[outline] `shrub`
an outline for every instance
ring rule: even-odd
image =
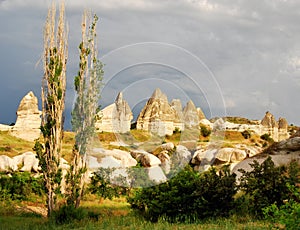
[[[252,138],[251,137],[251,132],[248,130],[243,130],[245,131],[241,132],[242,136],[246,139]]]
[[[114,169],[112,168],[100,168],[98,171],[93,174],[89,187],[89,191],[93,194],[95,194],[99,196],[104,199],[113,199],[114,197],[118,197],[120,192],[120,187],[119,187],[115,185],[111,182],[111,176]]]
[[[250,165],[253,169],[252,171],[248,172],[242,169],[238,170],[243,174],[241,175],[239,188],[246,193],[245,194],[249,199],[249,213],[257,217],[262,217],[263,213],[262,209],[269,206],[271,204],[275,203],[279,206],[283,204],[283,200],[288,199],[291,195],[288,188],[287,183],[294,185],[299,182],[299,167],[297,163],[293,162],[287,167],[283,166],[275,167],[274,163],[269,156],[261,165],[256,161]]]
[[[263,140],[270,142],[274,142],[275,141],[271,138],[270,134],[266,133],[262,135],[259,137]]]
[[[200,125],[201,131],[201,135],[204,137],[208,137],[211,133],[211,129],[204,125]]]
[[[236,192],[235,179],[235,174],[230,174],[228,168],[224,168],[217,174],[214,168],[207,172],[201,173],[194,171],[189,165],[175,176],[165,183],[155,186],[136,190],[128,199],[132,209],[136,210],[147,219],[156,222],[159,218],[163,218],[171,222],[190,222],[198,219],[215,217],[218,216],[227,216],[233,207],[233,197]]]
[[[298,201],[298,202],[294,199],[292,199],[288,200],[285,204],[279,207],[275,204],[273,204],[263,209],[264,217],[272,223],[273,227],[280,227],[283,229],[300,229],[300,202],[299,204],[300,198],[300,191],[298,187],[298,189],[294,186],[289,186],[290,190],[294,195]]]
[[[64,205],[57,210],[52,212],[51,219],[51,220],[57,224],[65,224],[70,223],[77,220],[78,221],[84,219],[88,217],[88,215],[87,211],[80,207],[76,209],[74,205]]]
[[[38,195],[42,195],[45,191],[45,187],[43,186],[43,182],[42,178],[38,177],[38,178],[33,177],[29,172],[15,172],[10,175],[11,176],[4,174],[0,174],[0,198],[5,199],[9,197],[14,200],[28,200],[31,195],[33,194]]]
[[[173,134],[177,134],[181,133],[181,130],[177,127],[176,126],[173,132]]]

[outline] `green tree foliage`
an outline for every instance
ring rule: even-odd
[[[243,130],[245,131],[241,132],[242,136],[246,139],[252,138],[251,137],[251,132],[248,130]]]
[[[286,201],[283,205],[278,207],[275,203],[263,209],[263,213],[266,219],[270,221],[271,222],[274,228],[296,230],[300,229],[300,191],[299,187],[293,186],[289,186],[289,189],[294,196],[293,198]]]
[[[7,175],[3,173],[0,174],[0,199],[4,199],[5,200],[9,199],[16,200],[28,200],[31,196],[32,195],[37,195],[42,196],[45,192],[45,188],[43,184],[43,179],[40,177],[34,177],[28,172],[14,172],[10,175]]]
[[[98,106],[98,102],[100,98],[100,90],[102,85],[103,69],[103,64],[97,59],[96,24],[97,26],[98,17],[94,15],[93,20],[88,28],[87,27],[89,15],[85,12],[83,16],[82,27],[82,40],[79,46],[80,58],[78,73],[74,80],[74,84],[77,95],[76,101],[72,113],[72,127],[75,134],[75,144],[73,148],[73,159],[68,173],[66,177],[67,187],[66,195],[68,204],[77,207],[79,207],[81,199],[84,193],[85,182],[87,177],[86,172],[87,171],[86,162],[88,146],[90,145],[95,133],[95,123]]]
[[[97,194],[100,198],[105,199],[113,199],[114,197],[118,197],[123,194],[124,196],[127,192],[127,191],[126,187],[122,187],[118,185],[119,183],[123,185],[125,185],[122,177],[116,178],[115,179],[115,183],[116,184],[112,183],[111,178],[112,174],[115,169],[113,168],[100,168],[97,172],[92,175],[91,181],[89,185],[89,191],[93,194]]]
[[[299,166],[294,162],[289,165],[289,167],[282,166],[278,167],[275,166],[273,161],[269,156],[261,165],[256,161],[250,164],[253,169],[252,171],[248,172],[242,169],[238,170],[243,174],[241,175],[239,188],[245,192],[245,196],[249,199],[249,212],[257,217],[262,217],[263,213],[262,209],[269,206],[271,204],[276,203],[276,205],[281,206],[284,200],[289,198],[291,194],[290,193],[288,188],[288,184],[293,185],[297,184],[299,181]]]
[[[259,137],[263,140],[270,142],[274,142],[275,141],[271,138],[270,134],[266,133],[262,135]]]
[[[235,178],[235,174],[230,174],[229,169],[226,167],[221,170],[218,174],[214,168],[207,172],[201,173],[194,171],[190,166],[188,166],[167,182],[152,187],[136,189],[128,199],[128,201],[133,209],[138,211],[146,218],[152,221],[156,221],[161,217],[171,222],[178,222],[193,221],[199,219],[220,216],[227,216],[233,205],[233,197],[236,192]]]
[[[204,125],[200,125],[201,131],[201,135],[204,137],[208,137],[211,133],[211,129]]]

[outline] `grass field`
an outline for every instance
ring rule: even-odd
[[[159,230],[163,229],[168,230],[175,230],[179,229],[186,230],[206,229],[204,230],[215,229],[231,230],[234,229],[254,229],[252,230],[261,229],[269,229],[267,222],[261,221],[253,221],[247,218],[232,217],[227,219],[217,219],[207,220],[191,224],[187,223],[183,224],[172,224],[162,220],[160,220],[156,223],[152,223],[145,220],[131,211],[128,203],[126,203],[125,198],[117,198],[113,200],[105,200],[100,203],[97,199],[85,201],[82,203],[82,207],[87,210],[99,214],[100,218],[96,220],[85,219],[80,221],[75,221],[71,223],[63,225],[58,225],[37,214],[16,210],[13,205],[17,205],[11,203],[9,208],[2,204],[0,210],[0,229],[14,230],[17,229],[23,230],[46,229],[44,230],[53,229],[110,229],[151,230]]]

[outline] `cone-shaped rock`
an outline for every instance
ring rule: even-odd
[[[199,117],[197,109],[192,101],[190,100],[185,107],[183,111],[184,121],[185,126],[189,128],[196,127],[200,126],[199,125]]]
[[[167,96],[158,88],[153,92],[151,98],[147,102],[145,106],[140,113],[137,120],[137,129],[142,130],[151,131],[149,132],[155,133],[161,136],[163,136],[167,134],[170,135],[174,132],[174,122],[178,121],[180,120],[176,111],[172,108],[168,102]]]
[[[98,113],[98,115],[99,119],[97,121],[95,125],[97,131],[102,131],[118,133],[125,133],[130,131],[130,129],[131,121],[133,117],[132,112],[128,104],[123,98],[122,92],[120,92],[117,97],[114,103],[106,107]]]
[[[16,123],[11,132],[12,135],[29,141],[33,141],[38,138],[39,138],[40,134],[41,116],[40,118],[41,113],[38,108],[38,102],[37,98],[31,90],[27,95],[24,96],[19,105],[17,112],[17,118]]]

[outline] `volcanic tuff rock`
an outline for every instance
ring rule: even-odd
[[[199,123],[199,118],[197,109],[192,101],[188,101],[183,111],[184,121],[185,126],[189,128],[196,127],[198,127]]]
[[[12,135],[29,141],[33,141],[38,138],[39,138],[40,134],[41,117],[41,113],[38,108],[38,101],[32,91],[30,91],[21,101],[18,108],[17,113],[17,120],[15,126],[12,128],[11,133]]]
[[[289,137],[288,128],[288,123],[286,119],[284,118],[279,118],[278,125],[278,139],[279,141],[287,139]]]
[[[106,107],[97,114],[101,118],[97,120],[97,121],[95,125],[97,131],[102,131],[118,133],[125,133],[130,131],[131,120],[133,119],[132,111],[131,110],[128,104],[123,98],[122,92],[120,92],[117,97],[114,103]]]
[[[264,133],[268,133],[274,140],[274,141],[278,141],[278,124],[273,116],[274,115],[267,111],[264,117],[261,121],[261,125],[263,126],[262,132]]]
[[[180,118],[176,110],[172,108],[168,102],[167,96],[163,93],[157,88],[152,95],[145,106],[140,113],[137,120],[137,130],[144,130],[152,132],[162,136],[167,135],[165,134],[171,135],[177,126],[182,131],[182,123],[180,122]],[[176,105],[179,106],[179,104]]]

